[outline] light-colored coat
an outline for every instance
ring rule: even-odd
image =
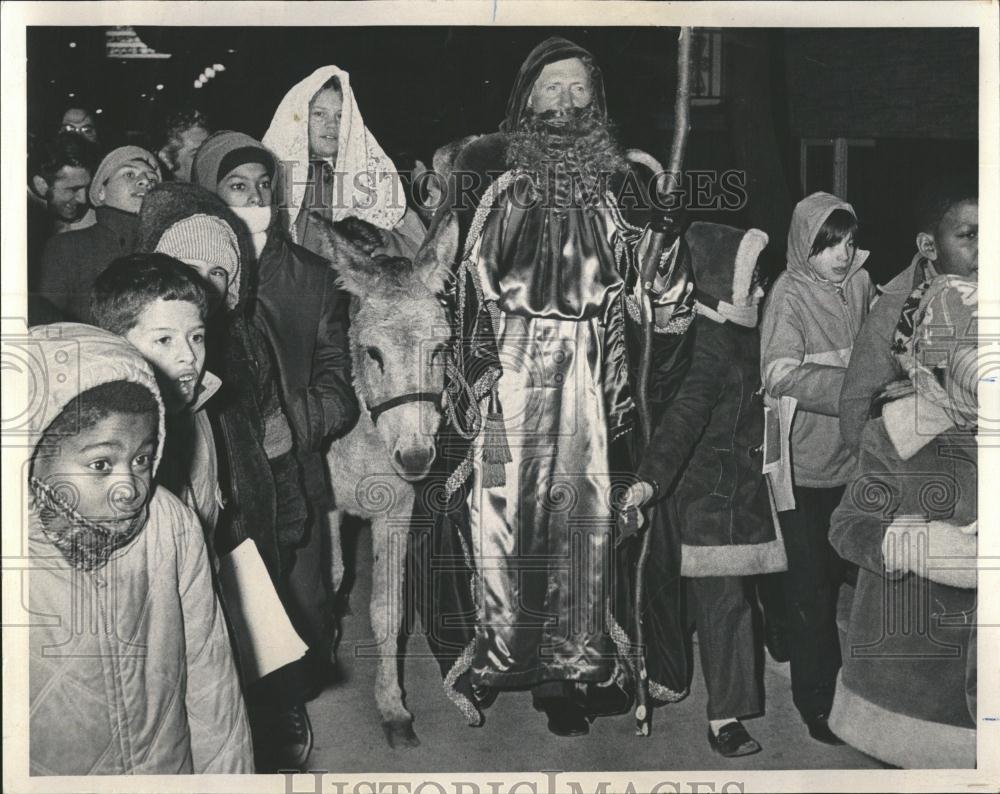
[[[148,520],[139,535],[101,568],[88,572],[73,568],[46,537],[33,502],[26,531],[32,568],[29,574],[29,609],[34,617],[29,632],[30,767],[34,775],[229,773],[253,773],[253,760],[249,728],[224,620],[213,587],[203,534],[196,515],[165,489],[157,488],[150,499]],[[124,380],[144,386],[160,400],[153,373],[137,351],[123,339],[90,326],[65,323],[31,329],[50,379],[44,392],[34,443],[74,397],[100,384]],[[164,414],[161,402],[157,464],[163,450]]]
[[[816,235],[830,213],[839,208],[850,209],[850,205],[835,200],[819,203],[803,218],[793,218],[788,247],[788,269],[776,280],[765,303],[761,327],[761,370],[762,382],[770,398],[793,397],[799,402],[790,434],[794,483],[799,486],[822,488],[844,485],[851,478],[856,461],[841,438],[838,418],[840,393],[855,339],[865,319],[873,293],[870,279],[863,267],[869,252],[858,250],[852,267],[841,285],[820,281],[806,263],[807,254]]]

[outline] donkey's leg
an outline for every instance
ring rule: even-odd
[[[381,714],[387,741],[393,747],[418,745],[419,741],[412,727],[412,716],[403,703],[399,679],[398,651],[400,630],[404,614],[403,593],[409,517],[412,511],[413,491],[400,483],[398,498],[393,510],[395,520],[381,515],[372,521],[373,567],[371,621],[374,635],[381,643],[380,647],[375,689],[376,704]]]
[[[331,593],[337,593],[344,579],[345,565],[342,547],[341,531],[342,523],[346,515],[345,511],[334,508],[328,512],[331,566],[330,572],[331,582]]]
[[[330,654],[330,663],[336,665],[339,646],[343,634],[342,620],[346,610],[340,592],[345,576],[345,566],[342,548],[342,526],[347,514],[344,510],[334,508],[328,511],[328,524],[330,559],[330,601],[328,605],[328,629],[331,635]]]

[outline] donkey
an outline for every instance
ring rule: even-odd
[[[458,229],[455,221],[421,249],[413,260],[370,255],[373,248],[370,226],[366,245],[364,222],[354,221],[346,227],[354,239],[340,233],[346,226],[324,223],[323,253],[339,273],[341,286],[352,294],[349,332],[355,391],[363,410],[353,431],[332,443],[326,458],[338,508],[330,513],[334,587],[339,587],[343,577],[339,532],[343,513],[370,519],[374,561],[370,613],[373,631],[380,648],[374,696],[389,746],[414,746],[420,743],[412,727],[412,714],[404,707],[397,662],[398,641],[403,615],[403,584],[408,532],[415,494],[413,483],[426,477],[436,457],[435,436],[441,421],[440,398],[444,388],[450,333],[447,314],[438,296],[444,291],[458,247]]]

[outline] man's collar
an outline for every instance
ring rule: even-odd
[[[97,221],[99,225],[105,226],[122,233],[133,233],[136,229],[138,221],[138,216],[115,208],[104,206],[96,207]]]

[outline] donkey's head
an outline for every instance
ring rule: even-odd
[[[440,299],[459,245],[457,222],[451,221],[421,248],[415,259],[371,255],[380,242],[376,229],[363,222],[351,219],[334,225],[323,223],[325,243],[320,253],[331,261],[339,274],[341,286],[351,293],[350,333],[354,386],[358,397],[374,423],[398,475],[409,482],[426,477],[435,458],[434,438],[441,421],[440,403],[451,336],[447,313]]]

